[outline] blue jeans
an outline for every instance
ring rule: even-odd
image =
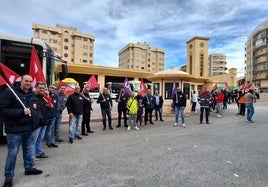
[[[20,145],[22,145],[23,157],[24,163],[24,167],[25,171],[28,171],[32,169],[34,164],[33,161],[33,157],[32,146],[34,143],[35,138],[34,133],[30,132],[24,132],[26,133],[15,134],[11,134],[7,133],[6,136],[8,144],[8,152],[6,160],[5,169],[5,178],[10,179],[14,178],[14,172],[16,164],[17,155],[19,151]]]
[[[42,145],[42,141],[44,138],[44,137],[46,130],[47,126],[41,126],[43,127],[38,127],[40,128],[39,133],[38,133],[36,142],[35,147],[35,154],[36,156],[40,156],[42,154],[43,150]]]
[[[47,125],[44,137],[45,140],[47,145],[51,145],[52,141],[52,128],[54,125],[56,118],[57,117],[52,117],[54,118],[48,119],[47,124]]]
[[[62,114],[58,114],[55,119],[54,127],[54,131],[55,141],[61,140],[60,139],[60,127],[62,116]]]
[[[175,113],[176,111],[175,116],[175,122],[178,123],[178,120],[179,114],[180,112],[182,124],[186,123],[185,122],[185,118],[184,111],[185,107],[183,107],[175,106]]]
[[[74,138],[76,136],[80,136],[81,132],[82,116],[84,115],[72,115],[74,116],[70,117],[69,122],[69,138]]]
[[[253,104],[248,104],[246,105],[247,111],[247,120],[251,121],[252,119],[253,114],[254,116],[254,108]]]

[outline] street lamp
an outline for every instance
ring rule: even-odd
[[[253,47],[253,43],[251,38],[249,37],[251,36],[245,35],[241,35],[237,36],[233,36],[232,38],[236,38],[244,36],[248,37],[247,38],[247,43],[250,42],[250,52],[249,50],[250,56],[249,62],[250,66],[250,72],[249,70],[250,76],[250,83],[252,83],[253,77],[253,51],[252,53]],[[247,74],[248,76],[248,73]]]

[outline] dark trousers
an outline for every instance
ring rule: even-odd
[[[112,128],[112,123],[111,125],[112,120],[111,115],[111,111],[108,107],[107,109],[101,109],[102,114],[103,126],[105,129],[106,127],[106,114],[108,118],[108,123],[110,128]]]
[[[156,106],[155,109],[155,117],[157,121],[158,119],[158,113],[159,115],[160,120],[162,120],[162,110],[160,106]]]
[[[127,110],[125,108],[123,109],[118,108],[118,126],[121,126],[121,117],[123,112],[124,124],[125,128],[127,125]]]
[[[81,129],[83,135],[86,131],[86,128],[88,133],[91,129],[90,128],[90,122],[91,114],[90,110],[88,111],[84,111],[83,116],[82,124]]]
[[[239,114],[241,115],[245,115],[245,104],[240,104],[240,109]]]
[[[146,109],[145,107],[145,112],[144,121],[146,126],[148,119],[148,114],[149,116],[150,123],[152,123],[152,115],[153,109]]]
[[[195,110],[196,108],[196,102],[192,102],[192,106],[191,111],[193,111],[193,112],[197,110]]]
[[[206,122],[209,122],[209,116],[210,108],[206,108],[202,107],[200,109],[200,122],[204,121],[203,120],[203,115],[205,109]]]

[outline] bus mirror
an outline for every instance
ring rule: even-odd
[[[61,65],[62,67],[62,73],[64,77],[67,77],[68,75],[68,69],[67,64],[63,64]]]
[[[67,77],[68,75],[68,69],[67,64],[61,64],[61,69],[62,67],[61,73],[60,71],[59,76],[60,80],[61,80]]]

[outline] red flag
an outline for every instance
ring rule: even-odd
[[[3,76],[5,77],[9,84],[12,84],[17,81],[21,81],[20,80],[21,77],[17,74],[2,63],[0,61],[0,67],[2,71]]]
[[[92,75],[87,82],[85,86],[85,87],[89,87],[91,89],[99,88],[99,85],[94,75]]]
[[[68,96],[73,93],[74,93],[74,90],[76,90],[69,85],[65,83],[60,81],[58,84],[58,90],[59,90],[61,86],[65,86],[66,88],[65,95]]]
[[[0,84],[1,86],[7,84],[7,83],[3,77],[2,76],[1,74],[0,76]]]
[[[246,89],[245,84],[244,82],[240,87],[240,90],[245,90]]]
[[[44,101],[45,99],[46,104],[49,108],[53,108],[53,104],[52,99],[49,95],[45,94],[43,96]]]
[[[250,85],[249,83],[245,89],[253,89],[253,87],[254,87],[252,83],[250,83]]]
[[[212,87],[212,91],[216,90],[217,88],[217,83]]]
[[[35,86],[36,82],[42,82],[46,83],[46,80],[44,74],[42,70],[42,67],[39,59],[35,48],[33,46],[32,48],[31,56],[30,67],[29,74],[33,79],[33,84],[31,85]]]
[[[144,84],[143,79],[141,79],[140,86],[140,92],[142,96],[145,96],[147,91],[146,92],[146,88]]]

